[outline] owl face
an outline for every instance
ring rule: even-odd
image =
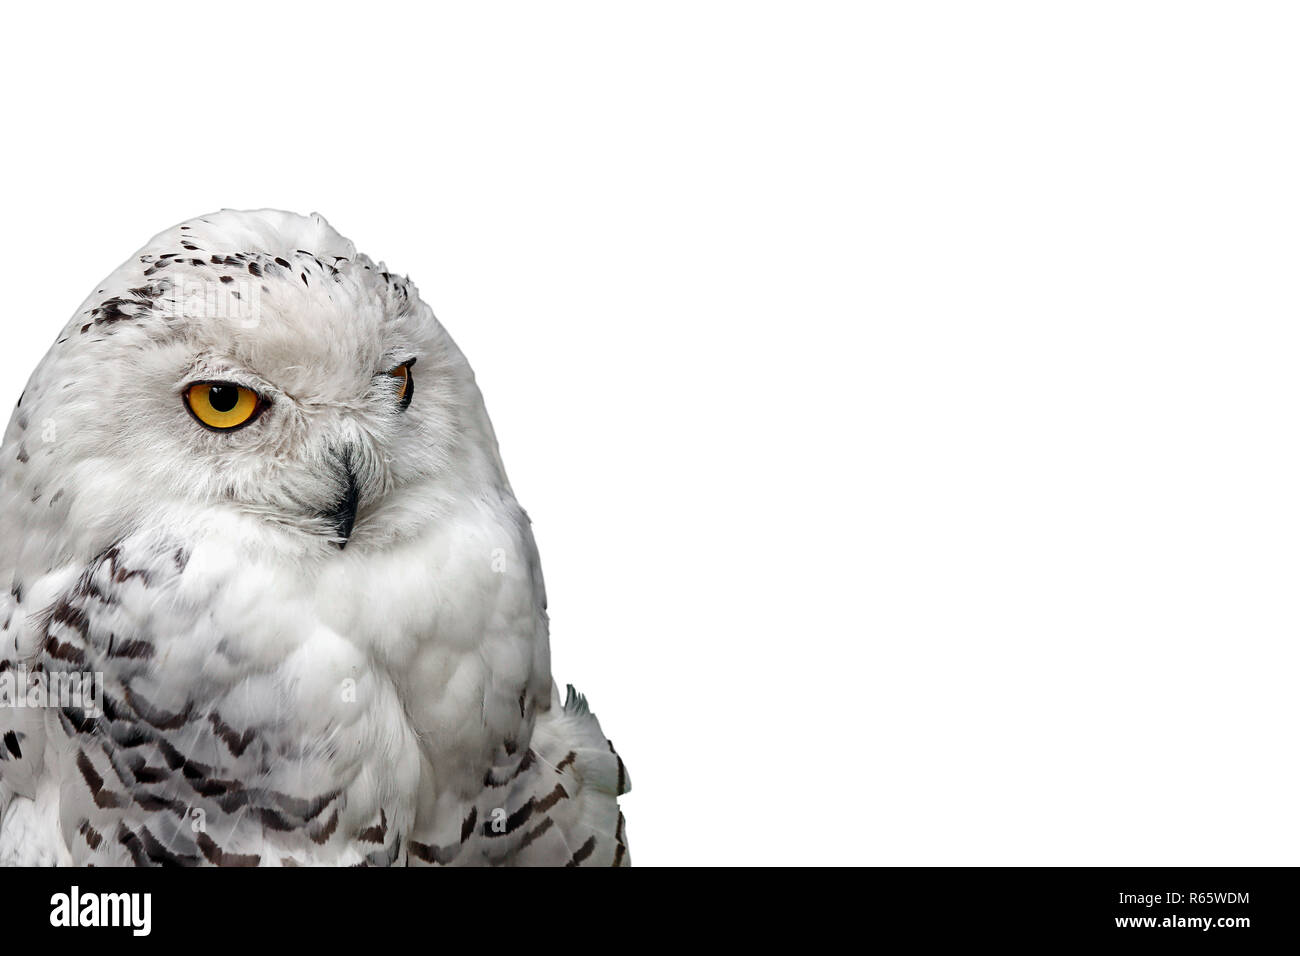
[[[440,498],[463,493],[477,469],[494,467],[482,438],[491,434],[467,365],[412,286],[356,252],[320,219],[277,213],[225,213],[194,220],[161,234],[106,281],[73,319],[31,382],[10,428],[19,450],[21,495],[64,513],[66,521],[108,540],[151,520],[250,519],[267,533],[291,537],[307,549],[368,548],[411,533],[436,516]]]

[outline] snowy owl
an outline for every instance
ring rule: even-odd
[[[84,865],[625,865],[630,861],[618,797],[630,787],[624,766],[580,694],[560,699],[551,678],[543,580],[528,519],[512,494],[471,368],[410,282],[364,256],[317,215],[224,211],[165,230],[100,285],[65,328],[19,399],[0,456],[0,863]]]

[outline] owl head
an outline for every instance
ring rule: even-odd
[[[58,548],[92,553],[149,522],[190,523],[237,522],[245,537],[262,535],[308,554],[374,548],[421,530],[448,501],[505,485],[494,438],[469,366],[412,284],[361,254],[320,217],[263,211],[226,211],[197,218],[162,232],[98,286],[64,329],[22,395],[4,440],[0,506],[8,548],[33,547],[43,528],[60,528]]]

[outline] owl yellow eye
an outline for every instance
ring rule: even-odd
[[[234,430],[252,421],[262,409],[264,403],[254,391],[231,383],[213,382],[193,384],[184,393],[185,402],[190,412],[201,424],[210,429],[220,431]]]
[[[399,405],[403,410],[409,406],[413,397],[414,382],[411,367],[414,363],[410,362],[387,373],[400,382]]]

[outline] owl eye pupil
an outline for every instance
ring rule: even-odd
[[[239,392],[237,388],[225,386],[213,386],[208,393],[208,400],[213,409],[219,412],[225,413],[234,409],[239,400]]]

